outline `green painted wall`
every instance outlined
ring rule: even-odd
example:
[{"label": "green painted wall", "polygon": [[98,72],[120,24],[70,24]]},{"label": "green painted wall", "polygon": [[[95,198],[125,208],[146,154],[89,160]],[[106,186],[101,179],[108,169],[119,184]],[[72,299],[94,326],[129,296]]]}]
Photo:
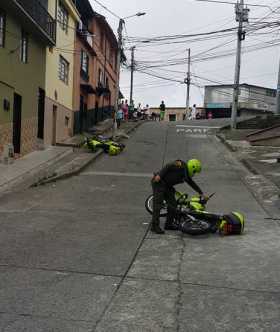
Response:
[{"label": "green painted wall", "polygon": [[[9,123],[7,122],[12,122],[13,112],[13,100],[14,90],[13,88],[8,86],[0,81],[0,124]],[[8,100],[10,104],[10,109],[9,111],[5,111],[4,108],[4,99]]]},{"label": "green painted wall", "polygon": [[[11,96],[11,89],[8,89],[7,85],[11,86],[15,92],[22,96],[22,119],[26,118],[37,117],[38,93],[39,87],[45,89],[45,81],[46,47],[29,33],[28,56],[28,63],[25,64],[20,61],[20,51],[21,29],[24,28],[19,25],[14,17],[7,13],[6,22],[6,30],[5,47],[0,49],[0,81],[5,83],[8,85],[0,84],[0,123],[11,122],[13,109],[13,99]],[[3,98],[9,98],[11,104],[10,115],[3,111]]]}]

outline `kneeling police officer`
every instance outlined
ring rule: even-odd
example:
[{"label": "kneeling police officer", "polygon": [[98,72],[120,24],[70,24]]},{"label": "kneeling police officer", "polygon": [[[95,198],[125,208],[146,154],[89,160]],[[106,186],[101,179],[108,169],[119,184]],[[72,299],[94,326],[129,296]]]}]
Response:
[{"label": "kneeling police officer", "polygon": [[151,182],[152,184],[154,198],[153,199],[153,214],[151,231],[157,234],[162,234],[166,233],[160,228],[160,212],[164,199],[167,203],[168,207],[167,219],[165,225],[165,230],[176,230],[177,226],[174,223],[174,219],[176,212],[177,205],[175,197],[175,191],[174,186],[178,184],[186,182],[191,186],[191,188],[204,198],[207,199],[198,185],[192,179],[194,175],[201,172],[201,162],[196,159],[192,159],[186,162],[179,160],[169,163],[158,172],[154,174]]}]

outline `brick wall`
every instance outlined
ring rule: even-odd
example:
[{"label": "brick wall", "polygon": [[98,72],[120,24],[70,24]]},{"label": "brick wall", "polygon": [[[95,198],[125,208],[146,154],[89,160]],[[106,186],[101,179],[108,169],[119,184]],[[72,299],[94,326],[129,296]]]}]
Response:
[{"label": "brick wall", "polygon": [[3,124],[0,124],[0,155],[3,151],[4,145],[11,143],[12,143],[12,123],[7,123]]},{"label": "brick wall", "polygon": [[[37,118],[35,117],[33,118],[22,119],[21,130],[21,153],[20,155],[22,156],[36,150],[37,146]],[[4,124],[0,124],[0,155],[3,151],[4,145],[9,144],[11,144],[13,140],[13,124],[11,123],[8,123]]]},{"label": "brick wall", "polygon": [[24,155],[33,151],[36,150],[37,146],[37,133],[38,121],[37,117],[32,117],[34,118],[30,118],[22,119],[21,132],[21,155]]}]

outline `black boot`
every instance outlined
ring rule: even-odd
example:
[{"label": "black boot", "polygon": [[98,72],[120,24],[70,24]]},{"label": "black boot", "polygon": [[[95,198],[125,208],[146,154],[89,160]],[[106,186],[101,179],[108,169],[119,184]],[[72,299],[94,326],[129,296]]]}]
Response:
[{"label": "black boot", "polygon": [[152,224],[151,228],[151,232],[158,234],[165,234],[165,233],[158,224]]}]

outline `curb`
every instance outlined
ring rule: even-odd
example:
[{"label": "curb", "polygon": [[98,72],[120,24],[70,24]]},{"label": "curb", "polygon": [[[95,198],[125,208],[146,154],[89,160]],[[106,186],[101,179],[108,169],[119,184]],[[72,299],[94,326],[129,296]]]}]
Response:
[{"label": "curb", "polygon": [[261,173],[249,162],[245,159],[240,159],[239,161],[254,175],[261,175]]},{"label": "curb", "polygon": [[77,175],[81,172],[89,165],[105,152],[101,151],[103,150],[100,150],[93,155],[92,154],[92,158],[91,158],[82,165],[76,169],[72,170],[73,171],[66,172],[60,175],[57,175],[53,177],[51,177],[42,181],[40,181],[31,185],[31,187],[35,187],[47,184],[56,182],[60,180],[66,179]]},{"label": "curb", "polygon": [[[251,175],[249,177],[253,177],[254,181],[254,185],[248,180],[248,175],[244,179],[244,183],[266,213],[269,217],[269,219],[278,218],[279,214],[279,208],[275,205],[276,199],[275,201],[275,196],[279,195],[279,188],[272,181],[268,179],[255,167],[247,160],[243,158],[237,158],[238,161],[249,171]],[[216,136],[225,146],[229,151],[234,152],[238,151],[238,149],[231,146],[222,135],[216,134]],[[260,190],[260,188],[266,188],[264,187],[275,188],[274,192],[267,197],[267,194],[269,192]],[[256,183],[256,178],[260,179]],[[260,187],[256,188],[256,185]]]},{"label": "curb", "polygon": [[[79,174],[80,173],[89,165],[99,157],[105,153],[101,150],[100,150],[94,154],[89,160],[82,165],[76,169],[70,171],[62,174],[61,175],[57,175],[41,181],[39,181],[31,185],[30,187],[36,187],[38,186],[56,182],[60,180],[63,180]],[[141,122],[139,123],[138,123],[127,131],[126,134],[129,134],[134,131],[141,125],[145,122]],[[121,141],[120,137],[117,141]]]},{"label": "curb", "polygon": [[[38,178],[36,180],[37,182],[45,176],[44,172],[48,173],[48,165],[50,164],[54,164],[58,162],[69,155],[74,152],[69,149],[68,151],[65,151],[61,153],[33,168],[29,170],[23,174],[14,178],[11,180],[0,186],[0,196],[4,195],[12,190],[16,187],[30,187],[32,186],[34,182],[34,178]],[[24,178],[23,182],[21,179]]]},{"label": "curb", "polygon": [[216,136],[221,142],[222,143],[232,152],[236,152],[237,150],[238,149],[234,147],[229,143],[227,141],[221,134],[216,134]]},{"label": "curb", "polygon": [[[243,159],[238,159],[243,165],[243,166],[247,168],[247,170],[253,174],[254,175],[260,175],[260,173],[248,160],[241,158]],[[229,143],[227,141],[222,135],[218,134],[216,134],[216,136],[227,149],[231,152],[237,152],[238,150],[238,149],[234,147]]]}]

